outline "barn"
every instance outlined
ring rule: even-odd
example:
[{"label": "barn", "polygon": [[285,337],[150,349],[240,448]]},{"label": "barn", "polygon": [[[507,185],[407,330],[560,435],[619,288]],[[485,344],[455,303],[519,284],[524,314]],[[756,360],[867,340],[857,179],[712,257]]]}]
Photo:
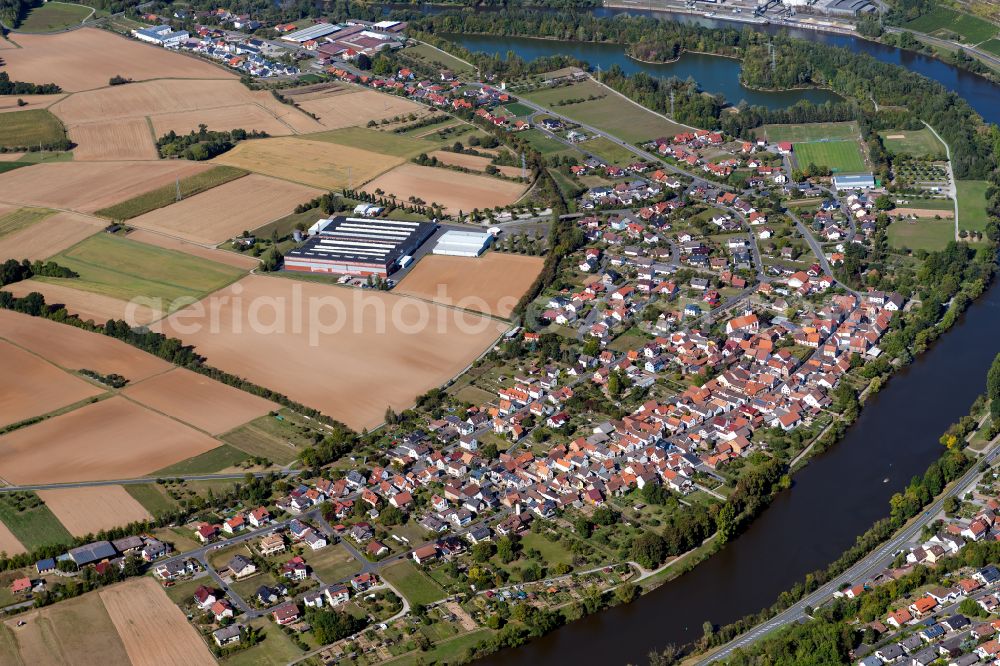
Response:
[{"label": "barn", "polygon": [[409,257],[434,233],[436,227],[434,223],[336,216],[320,220],[309,229],[310,238],[301,247],[291,250],[286,254],[284,262],[285,270],[346,275],[386,277],[409,261]]}]

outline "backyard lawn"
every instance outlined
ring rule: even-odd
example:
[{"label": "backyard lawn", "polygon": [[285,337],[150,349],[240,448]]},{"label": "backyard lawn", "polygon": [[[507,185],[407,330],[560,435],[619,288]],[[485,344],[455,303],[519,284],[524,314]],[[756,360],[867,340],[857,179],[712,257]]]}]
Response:
[{"label": "backyard lawn", "polygon": [[390,583],[412,604],[428,604],[443,598],[447,595],[432,579],[421,571],[411,561],[405,560],[381,570],[380,575]]}]

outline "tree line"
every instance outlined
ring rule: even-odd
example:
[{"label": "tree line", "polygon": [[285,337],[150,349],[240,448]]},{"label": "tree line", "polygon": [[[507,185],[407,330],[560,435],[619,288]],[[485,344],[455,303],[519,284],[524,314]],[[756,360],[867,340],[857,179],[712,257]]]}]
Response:
[{"label": "tree line", "polygon": [[209,131],[206,124],[200,124],[197,132],[193,131],[186,135],[180,135],[172,130],[157,140],[156,145],[161,157],[182,157],[186,159],[200,161],[210,159],[231,149],[240,141],[251,139],[269,137],[268,132],[253,130],[248,131],[240,128],[227,131]]}]

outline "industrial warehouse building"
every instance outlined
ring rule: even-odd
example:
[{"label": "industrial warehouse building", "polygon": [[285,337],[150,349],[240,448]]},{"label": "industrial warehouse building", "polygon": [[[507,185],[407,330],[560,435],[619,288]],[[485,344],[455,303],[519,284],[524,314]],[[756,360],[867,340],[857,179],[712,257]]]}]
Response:
[{"label": "industrial warehouse building", "polygon": [[444,233],[440,238],[433,250],[433,254],[468,257],[476,257],[485,251],[494,238],[492,233],[450,230]]},{"label": "industrial warehouse building", "polygon": [[411,256],[435,231],[436,225],[432,223],[337,216],[320,220],[309,229],[310,237],[302,247],[289,251],[284,258],[285,270],[364,276],[387,276],[410,261]]},{"label": "industrial warehouse building", "polygon": [[871,173],[866,174],[840,175],[834,175],[833,182],[836,190],[873,189],[876,187],[875,179]]},{"label": "industrial warehouse building", "polygon": [[281,37],[282,40],[297,43],[302,43],[324,37],[342,29],[343,26],[326,23],[319,23],[288,34]]}]

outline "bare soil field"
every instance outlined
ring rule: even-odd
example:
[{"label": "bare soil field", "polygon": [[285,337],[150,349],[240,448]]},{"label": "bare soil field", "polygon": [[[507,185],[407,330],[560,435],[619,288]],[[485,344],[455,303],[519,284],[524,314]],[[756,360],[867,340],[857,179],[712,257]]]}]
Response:
[{"label": "bare soil field", "polygon": [[97,333],[93,333],[71,326],[6,310],[0,310],[0,334],[3,338],[44,358],[61,367],[72,370],[87,368],[103,374],[116,373],[136,382],[174,367],[169,363],[137,349],[125,343]]},{"label": "bare soil field", "polygon": [[[27,550],[24,546],[10,530],[6,525],[0,522],[0,551],[6,552],[8,556],[14,555],[27,552]],[[0,656],[4,652],[0,649]]]},{"label": "bare soil field", "polygon": [[7,50],[4,55],[5,69],[12,79],[40,83],[55,82],[67,91],[80,91],[106,87],[111,76],[120,75],[139,81],[154,78],[204,79],[235,79],[236,75],[205,61],[151,45],[146,45],[96,28],[84,28],[77,30],[50,35],[17,34],[17,43],[23,48]]},{"label": "bare soil field", "polygon": [[0,426],[4,426],[53,411],[104,392],[91,384],[62,370],[39,357],[8,342],[0,340],[0,365],[6,377],[17,381],[3,382],[0,386]]},{"label": "bare soil field", "polygon": [[394,291],[500,317],[509,317],[516,303],[538,276],[544,263],[542,258],[494,252],[490,252],[480,257],[473,258],[436,255],[428,255],[421,259],[416,267],[408,274]]},{"label": "bare soil field", "polygon": [[332,146],[327,142],[290,137],[279,137],[242,142],[230,151],[215,158],[214,162],[242,168],[262,174],[297,182],[328,190],[337,190],[347,187],[356,187],[404,162],[404,158],[386,155],[347,146]]},{"label": "bare soil field", "polygon": [[77,146],[73,152],[75,159],[83,161],[120,160],[157,160],[159,156],[147,123],[144,118],[123,118],[101,122],[95,122],[68,126],[68,136]]},{"label": "bare soil field", "polygon": [[319,121],[326,129],[334,129],[351,126],[364,126],[371,120],[379,121],[388,118],[413,113],[424,115],[427,109],[419,104],[398,96],[381,93],[371,90],[346,89],[318,95],[310,94],[292,98],[303,109],[319,117]]},{"label": "bare soil field", "polygon": [[23,229],[3,238],[0,243],[3,259],[10,258],[37,260],[46,259],[61,252],[94,234],[100,232],[103,226],[99,220],[70,212],[61,212],[33,224],[29,228]]},{"label": "bare soil field", "polygon": [[25,153],[11,152],[6,153],[0,153],[0,160],[5,162],[10,161],[15,161],[22,157]]},{"label": "bare soil field", "polygon": [[253,257],[207,247],[149,231],[136,230],[127,234],[129,239],[162,248],[181,252],[227,265],[248,270],[255,268],[260,264],[259,260]]},{"label": "bare soil field", "polygon": [[116,396],[11,432],[0,437],[0,477],[14,484],[31,484],[107,480],[139,477],[218,447],[219,442],[207,435],[119,396]]},{"label": "bare soil field", "polygon": [[216,245],[239,234],[244,230],[251,230],[288,214],[299,204],[321,195],[325,191],[255,174],[251,174],[211,189],[165,207],[154,210],[129,221],[129,225],[137,228],[157,231],[192,242]]},{"label": "bare soil field", "polygon": [[38,495],[70,533],[75,536],[84,536],[132,522],[151,519],[149,512],[120,485],[111,485],[37,491]]},{"label": "bare soil field", "polygon": [[[491,164],[491,158],[440,150],[429,154],[429,156],[437,158],[439,162],[449,165],[457,166],[481,172],[485,171],[486,167]],[[512,166],[497,166],[497,169],[506,176],[511,177],[517,177],[521,175],[520,168]]]},{"label": "bare soil field", "polygon": [[160,137],[172,131],[178,134],[187,134],[198,129],[198,124],[206,124],[211,130],[224,131],[240,128],[265,132],[272,136],[281,136],[293,133],[291,127],[276,118],[274,114],[255,104],[249,104],[193,111],[184,111],[152,115],[151,119],[156,137]]},{"label": "bare soil field", "polygon": [[[158,323],[154,328],[194,346],[212,365],[270,387],[342,421],[353,428],[372,427],[381,422],[387,405],[399,410],[411,407],[416,396],[447,381],[470,363],[505,330],[506,326],[473,314],[383,292],[370,292],[275,277],[251,276]],[[237,291],[241,305],[237,311],[234,299]],[[213,332],[212,317],[219,323]]]},{"label": "bare soil field", "polygon": [[365,184],[365,191],[374,192],[377,188],[392,194],[405,203],[411,195],[423,200],[428,204],[439,203],[450,213],[508,205],[518,200],[525,190],[525,185],[489,177],[406,163]]},{"label": "bare soil field", "polygon": [[954,209],[932,209],[910,208],[902,207],[893,209],[888,211],[889,217],[902,217],[912,215],[921,218],[933,218],[937,216],[944,218],[950,219],[954,218]]},{"label": "bare soil field", "polygon": [[43,295],[47,304],[62,304],[70,314],[75,314],[83,320],[90,320],[101,325],[110,319],[123,319],[133,326],[146,325],[161,318],[163,313],[144,305],[138,304],[130,308],[127,301],[101,294],[75,289],[68,285],[45,282],[33,279],[8,285],[3,289],[20,298],[31,292],[37,292]]},{"label": "bare soil field", "polygon": [[124,394],[130,399],[215,435],[226,432],[280,407],[274,403],[183,368],[178,368],[125,388]]},{"label": "bare soil field", "polygon": [[[50,94],[48,95],[0,95],[0,112],[18,111],[34,109],[44,109],[63,99],[67,95],[63,94]],[[26,105],[18,106],[18,99],[25,101]]]},{"label": "bare soil field", "polygon": [[99,594],[120,636],[133,666],[215,666],[216,662],[196,630],[187,621],[181,610],[169,599],[161,587],[151,578],[141,577],[101,590]]},{"label": "bare soil field", "polygon": [[76,210],[89,213],[112,205],[165,185],[174,183],[176,178],[184,178],[210,168],[208,164],[181,160],[140,162],[77,162],[45,163],[0,174],[0,202]]},{"label": "bare soil field", "polygon": [[[108,666],[129,666],[129,656],[99,594],[95,591],[34,611],[5,620],[3,629],[8,635],[8,640],[0,640],[0,663],[9,664],[67,666],[87,666],[93,664]],[[17,626],[18,620],[25,620],[23,626]]]}]

